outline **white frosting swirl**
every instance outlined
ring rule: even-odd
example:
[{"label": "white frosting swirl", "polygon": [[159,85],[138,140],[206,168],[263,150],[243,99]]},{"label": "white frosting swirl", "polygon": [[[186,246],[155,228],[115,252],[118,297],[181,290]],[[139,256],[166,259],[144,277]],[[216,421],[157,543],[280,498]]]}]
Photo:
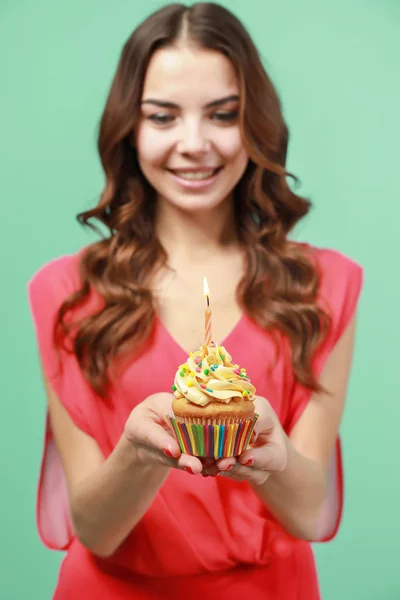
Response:
[{"label": "white frosting swirl", "polygon": [[172,387],[175,397],[180,398],[184,397],[189,401],[199,405],[204,406],[213,401],[228,403],[234,398],[244,399],[254,401],[256,389],[250,382],[245,369],[240,369],[237,364],[232,363],[232,358],[223,346],[215,346],[212,342],[211,346],[203,345],[200,350],[190,354],[186,362],[178,368]]}]

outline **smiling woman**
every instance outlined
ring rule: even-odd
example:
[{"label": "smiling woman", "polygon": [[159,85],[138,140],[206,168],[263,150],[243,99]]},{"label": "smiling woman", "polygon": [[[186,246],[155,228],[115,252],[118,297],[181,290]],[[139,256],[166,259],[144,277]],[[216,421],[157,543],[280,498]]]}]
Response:
[{"label": "smiling woman", "polygon": [[[174,3],[154,13],[135,30],[125,44],[101,121],[98,147],[107,182],[97,206],[77,216],[81,224],[93,226],[96,220],[107,226],[109,234],[75,254],[59,258],[41,268],[29,283],[29,297],[36,327],[49,411],[39,491],[38,528],[46,546],[67,550],[54,599],[86,599],[218,598],[264,600],[318,600],[319,592],[310,540],[328,540],[337,532],[342,506],[341,454],[338,434],[352,357],[355,312],[362,281],[362,268],[340,253],[290,241],[289,231],[309,211],[310,201],[294,193],[287,183],[286,158],[288,135],[277,94],[244,27],[234,15],[218,4],[200,3],[189,7]],[[213,390],[193,379],[202,376],[201,361],[193,365],[189,354],[201,347],[219,363],[203,367],[205,376],[225,362],[229,351],[244,369],[230,363],[229,389],[236,389],[234,378],[247,382],[239,396],[224,398],[259,414],[255,434],[246,450],[232,457],[192,456],[183,452],[168,428],[166,415],[172,412],[171,386],[178,368],[187,383],[187,360],[191,365],[187,387],[195,381],[206,406]],[[204,301],[201,288],[205,276],[211,288],[214,341],[204,345]],[[247,398],[250,378],[259,395]],[[186,398],[181,398],[184,415],[188,413]]]}]

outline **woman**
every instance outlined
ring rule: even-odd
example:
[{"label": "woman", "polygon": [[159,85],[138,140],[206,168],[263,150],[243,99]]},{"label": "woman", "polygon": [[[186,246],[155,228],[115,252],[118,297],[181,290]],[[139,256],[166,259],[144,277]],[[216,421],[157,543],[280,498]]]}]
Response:
[{"label": "woman", "polygon": [[[98,146],[107,181],[98,206],[78,216],[81,224],[103,223],[109,233],[74,255],[58,258],[37,271],[28,288],[36,328],[49,409],[38,501],[38,524],[41,537],[47,547],[66,550],[54,599],[153,598],[230,598],[315,600],[320,597],[310,541],[331,539],[339,524],[342,494],[338,433],[352,357],[356,307],[362,280],[362,268],[338,252],[289,241],[288,235],[295,224],[308,213],[311,203],[289,189],[285,167],[288,136],[277,94],[244,27],[232,14],[218,4],[170,5],[150,16],[126,41],[102,118]],[[238,458],[204,461],[181,453],[164,420],[171,409],[171,386],[178,365],[203,343],[204,301],[201,290],[204,275],[210,283],[213,312],[213,338],[226,347],[236,363],[245,366],[257,390],[256,409],[260,416],[251,446]]]}]

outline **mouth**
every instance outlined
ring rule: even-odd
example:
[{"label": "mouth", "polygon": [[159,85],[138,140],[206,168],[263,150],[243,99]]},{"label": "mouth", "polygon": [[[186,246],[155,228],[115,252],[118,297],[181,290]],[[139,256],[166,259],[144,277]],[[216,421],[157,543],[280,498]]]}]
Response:
[{"label": "mouth", "polygon": [[223,167],[219,165],[219,167],[207,169],[181,169],[166,169],[176,177],[182,180],[195,182],[197,181],[201,182],[201,181],[205,182],[211,180],[221,171]]}]

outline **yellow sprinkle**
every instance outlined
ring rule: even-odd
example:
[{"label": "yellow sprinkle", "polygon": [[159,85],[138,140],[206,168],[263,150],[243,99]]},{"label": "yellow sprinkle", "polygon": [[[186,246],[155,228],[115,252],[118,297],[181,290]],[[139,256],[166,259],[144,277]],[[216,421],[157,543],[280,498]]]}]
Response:
[{"label": "yellow sprinkle", "polygon": [[191,387],[193,386],[193,382],[190,380],[189,379],[186,383],[187,387]]},{"label": "yellow sprinkle", "polygon": [[246,396],[247,393],[245,389],[242,393],[243,396]]},{"label": "yellow sprinkle", "polygon": [[192,371],[190,371],[190,376],[194,377],[194,372]]},{"label": "yellow sprinkle", "polygon": [[240,370],[242,373],[246,373],[246,369],[245,368],[241,368]]},{"label": "yellow sprinkle", "polygon": [[193,352],[190,352],[190,357],[194,356],[193,355]]}]

